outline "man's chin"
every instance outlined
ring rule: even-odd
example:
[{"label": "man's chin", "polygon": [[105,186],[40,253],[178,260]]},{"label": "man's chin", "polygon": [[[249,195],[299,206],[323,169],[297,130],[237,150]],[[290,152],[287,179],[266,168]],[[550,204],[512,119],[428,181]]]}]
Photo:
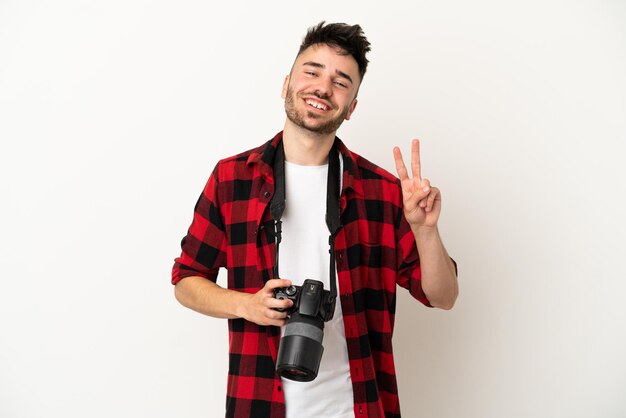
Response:
[{"label": "man's chin", "polygon": [[305,118],[300,117],[294,118],[288,113],[287,114],[289,120],[295,125],[311,133],[319,136],[324,135],[332,134],[337,131],[337,130],[341,124],[337,124],[336,121],[325,121],[318,115],[308,112]]},{"label": "man's chin", "polygon": [[327,124],[322,124],[324,123],[316,124],[306,123],[300,126],[314,134],[321,135],[331,134],[331,133],[335,132],[338,128],[339,127],[330,126]]}]

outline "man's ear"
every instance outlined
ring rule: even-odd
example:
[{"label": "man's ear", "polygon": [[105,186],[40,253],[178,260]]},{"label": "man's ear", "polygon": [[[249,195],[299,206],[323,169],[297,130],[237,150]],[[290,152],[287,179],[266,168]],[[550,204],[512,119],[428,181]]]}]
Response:
[{"label": "man's ear", "polygon": [[285,99],[287,93],[289,81],[289,75],[287,75],[284,80],[281,95],[282,99]]},{"label": "man's ear", "polygon": [[349,108],[349,110],[345,118],[345,120],[350,120],[350,118],[356,107],[358,101],[357,101],[356,97],[351,104]]}]

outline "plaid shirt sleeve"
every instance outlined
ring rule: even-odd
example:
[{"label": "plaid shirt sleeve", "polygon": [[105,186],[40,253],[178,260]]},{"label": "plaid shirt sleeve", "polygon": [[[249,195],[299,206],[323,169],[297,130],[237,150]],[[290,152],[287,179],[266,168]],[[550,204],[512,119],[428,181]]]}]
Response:
[{"label": "plaid shirt sleeve", "polygon": [[413,297],[428,307],[432,307],[422,288],[421,281],[421,270],[419,256],[416,246],[414,235],[406,219],[403,215],[403,211],[401,209],[399,215],[400,220],[395,222],[398,226],[396,232],[396,237],[398,237],[397,248],[397,284],[402,287],[408,290]]},{"label": "plaid shirt sleeve", "polygon": [[[263,158],[263,151],[275,147],[278,137],[272,146],[267,145],[222,160],[217,164],[195,206],[193,220],[181,244],[182,250],[181,255],[175,259],[171,280],[174,285],[187,276],[200,276],[215,281],[220,267],[226,267],[228,275],[227,282],[230,290],[251,293],[258,291],[271,276],[275,251],[271,231],[272,219],[267,208],[273,192],[273,180],[271,176],[271,167]],[[285,407],[280,378],[274,368],[280,336],[280,328],[261,326],[241,318],[227,319],[229,334],[229,362],[226,395],[226,418],[285,418]]]},{"label": "plaid shirt sleeve", "polygon": [[216,166],[205,186],[195,206],[194,211],[193,221],[181,243],[181,255],[176,259],[172,272],[172,284],[176,284],[185,277],[192,276],[199,276],[216,282],[219,268],[226,266],[226,249],[227,243],[224,223],[218,207],[218,167]]}]

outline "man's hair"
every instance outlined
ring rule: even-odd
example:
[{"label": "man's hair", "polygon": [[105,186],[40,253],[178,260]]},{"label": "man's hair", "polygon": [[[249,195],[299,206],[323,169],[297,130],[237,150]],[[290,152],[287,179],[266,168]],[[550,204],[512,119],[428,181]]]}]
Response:
[{"label": "man's hair", "polygon": [[317,44],[324,44],[341,49],[345,55],[351,55],[357,62],[359,69],[360,79],[362,80],[367,68],[368,61],[365,54],[371,50],[370,43],[364,35],[362,28],[358,25],[348,25],[344,23],[331,23],[326,25],[324,20],[317,25],[309,28],[305,36],[298,52],[299,55],[310,46]]}]

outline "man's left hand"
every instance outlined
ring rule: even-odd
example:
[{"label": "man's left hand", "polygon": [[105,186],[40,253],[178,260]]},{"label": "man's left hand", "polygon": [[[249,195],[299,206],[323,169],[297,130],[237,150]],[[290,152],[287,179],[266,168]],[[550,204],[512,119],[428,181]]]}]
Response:
[{"label": "man's left hand", "polygon": [[393,152],[396,168],[401,184],[405,218],[412,228],[419,228],[423,227],[432,228],[436,228],[441,210],[441,194],[438,188],[431,187],[429,179],[422,179],[420,159],[419,140],[415,139],[412,141],[411,158],[412,177],[409,177],[407,168],[404,163],[400,149],[394,146]]}]

